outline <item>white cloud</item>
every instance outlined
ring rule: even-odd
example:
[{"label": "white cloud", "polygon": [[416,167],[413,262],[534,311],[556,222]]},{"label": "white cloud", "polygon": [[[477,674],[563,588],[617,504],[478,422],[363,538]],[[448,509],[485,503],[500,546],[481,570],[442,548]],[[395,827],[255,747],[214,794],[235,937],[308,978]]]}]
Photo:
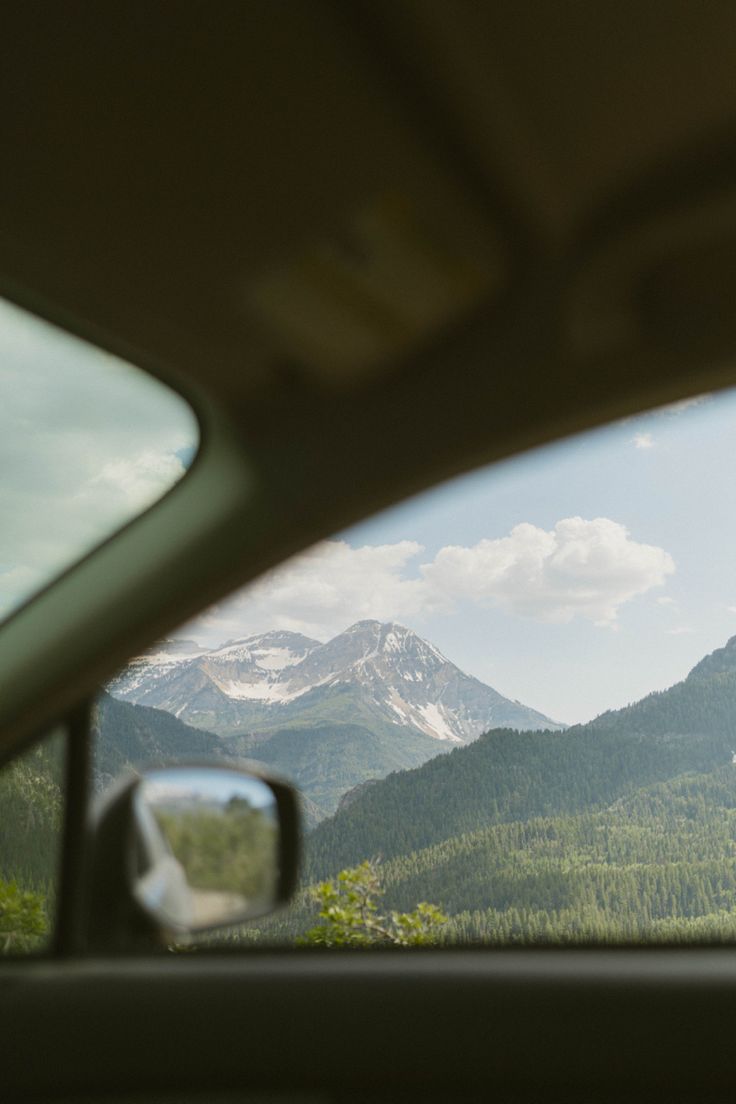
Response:
[{"label": "white cloud", "polygon": [[671,597],[667,596],[657,597],[657,604],[665,606],[676,606],[676,601]]},{"label": "white cloud", "polygon": [[324,541],[264,576],[226,602],[210,610],[206,616],[182,631],[183,635],[190,633],[213,643],[229,638],[277,629],[290,630],[325,639],[345,629],[349,624],[362,619],[395,620],[410,619],[432,604],[423,580],[407,576],[407,566],[424,549],[413,541],[404,541],[389,545],[354,548],[343,540]]},{"label": "white cloud", "polygon": [[680,626],[667,630],[667,634],[675,636],[680,635],[685,635],[694,633],[695,631],[693,628],[685,626]]},{"label": "white cloud", "polygon": [[543,621],[566,622],[579,615],[601,625],[610,626],[616,623],[618,606],[662,583],[675,570],[672,558],[663,549],[633,541],[624,526],[604,517],[589,521],[575,517],[560,520],[551,532],[527,523],[516,526],[506,538],[482,541],[471,548],[448,547],[441,550],[432,564],[423,567],[424,577],[440,593],[486,605],[499,605],[513,613]]},{"label": "white cloud", "polygon": [[363,618],[410,621],[426,613],[451,613],[462,604],[501,608],[515,615],[546,622],[570,622],[576,615],[607,627],[615,626],[620,605],[662,583],[674,570],[673,560],[663,549],[633,541],[624,526],[608,519],[563,518],[550,532],[528,523],[516,526],[507,537],[482,540],[473,547],[445,546],[431,562],[416,566],[422,547],[411,540],[389,545],[354,548],[344,541],[326,541],[266,575],[182,631],[211,643],[273,629],[286,629],[325,639]]},{"label": "white cloud", "polygon": [[645,432],[639,432],[634,435],[632,442],[637,449],[650,449],[656,446],[651,433]]}]

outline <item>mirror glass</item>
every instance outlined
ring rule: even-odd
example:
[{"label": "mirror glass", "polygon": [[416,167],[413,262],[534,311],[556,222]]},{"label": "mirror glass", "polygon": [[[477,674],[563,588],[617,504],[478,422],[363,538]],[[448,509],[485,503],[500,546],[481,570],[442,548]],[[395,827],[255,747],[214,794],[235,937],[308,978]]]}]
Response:
[{"label": "mirror glass", "polygon": [[148,771],[140,781],[134,798],[138,839],[134,892],[139,902],[159,920],[177,929],[194,931],[241,922],[271,911],[277,902],[279,874],[279,812],[273,791],[265,781],[237,770],[205,767],[184,767]]}]

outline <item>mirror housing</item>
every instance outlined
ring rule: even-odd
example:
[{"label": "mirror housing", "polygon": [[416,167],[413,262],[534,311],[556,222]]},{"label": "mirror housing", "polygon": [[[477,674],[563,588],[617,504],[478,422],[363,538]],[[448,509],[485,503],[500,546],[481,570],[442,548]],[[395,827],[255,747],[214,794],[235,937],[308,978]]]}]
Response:
[{"label": "mirror housing", "polygon": [[93,951],[137,950],[187,939],[195,934],[245,922],[266,915],[289,900],[296,886],[298,862],[298,798],[290,785],[250,764],[244,767],[210,764],[157,768],[127,777],[100,797],[90,825],[86,887],[86,947]]}]

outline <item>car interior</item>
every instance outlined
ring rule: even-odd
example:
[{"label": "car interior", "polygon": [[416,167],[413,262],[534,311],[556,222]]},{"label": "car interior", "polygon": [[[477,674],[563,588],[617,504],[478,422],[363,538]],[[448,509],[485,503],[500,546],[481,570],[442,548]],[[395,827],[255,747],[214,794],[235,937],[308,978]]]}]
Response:
[{"label": "car interior", "polygon": [[[546,0],[148,0],[11,0],[1,12],[0,294],[2,298],[158,378],[188,401],[199,423],[200,449],[184,480],[38,591],[0,625],[0,764],[12,762],[54,728],[65,733],[67,749],[61,880],[53,945],[43,955],[0,959],[2,1094],[7,1101],[437,1099],[720,1099],[734,1087],[729,1018],[736,1009],[736,960],[732,947],[525,948],[310,953],[298,949],[189,954],[149,953],[134,920],[95,910],[86,873],[89,855],[108,874],[120,841],[122,800],[91,821],[89,701],[123,664],[206,607],[317,540],[454,475],[639,411],[735,383],[736,208],[736,8],[721,3]],[[281,899],[294,879],[294,806],[274,784],[287,830]],[[100,875],[110,905],[119,891]],[[90,844],[91,823],[108,827]]]}]

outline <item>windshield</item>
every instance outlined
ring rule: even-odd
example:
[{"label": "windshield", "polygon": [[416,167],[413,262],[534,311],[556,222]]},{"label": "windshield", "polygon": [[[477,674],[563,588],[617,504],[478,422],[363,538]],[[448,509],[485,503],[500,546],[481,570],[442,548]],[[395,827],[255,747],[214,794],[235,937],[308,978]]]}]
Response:
[{"label": "windshield", "polygon": [[0,578],[0,619],[5,618],[52,579],[157,500],[182,477],[197,451],[199,427],[190,408],[178,395],[146,373],[0,299]]}]

